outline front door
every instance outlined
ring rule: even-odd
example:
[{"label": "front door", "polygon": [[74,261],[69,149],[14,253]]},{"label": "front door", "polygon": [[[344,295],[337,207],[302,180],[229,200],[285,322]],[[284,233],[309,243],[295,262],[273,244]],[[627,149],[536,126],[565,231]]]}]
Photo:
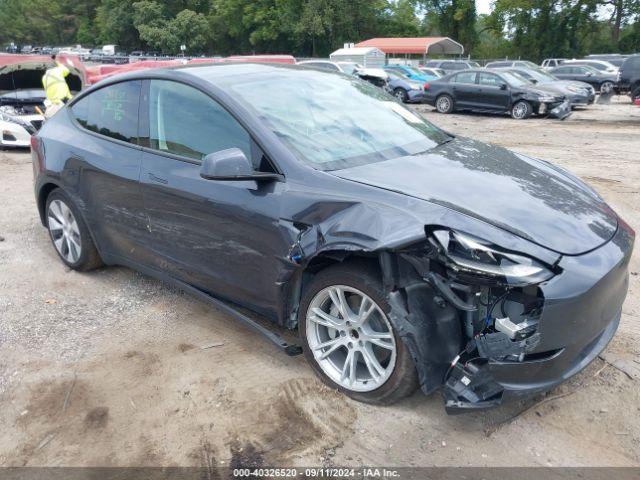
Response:
[{"label": "front door", "polygon": [[[508,109],[510,105],[510,100],[511,96],[508,85],[505,81],[496,74],[485,72],[478,73],[479,95],[479,102],[484,109],[491,110],[504,111]],[[506,86],[503,90],[503,85]]]},{"label": "front door", "polygon": [[281,196],[287,184],[280,182],[203,180],[199,174],[202,158],[208,154],[234,147],[240,148],[253,163],[256,170],[274,172],[271,164],[249,134],[221,105],[199,90],[184,84],[163,80],[151,80],[147,83],[148,107],[144,113],[143,128],[148,130],[148,144],[142,159],[141,182],[145,206],[149,219],[149,240],[155,250],[155,256],[150,260],[154,267],[215,296],[257,309],[268,315],[276,314],[277,277],[290,246],[278,224]]}]

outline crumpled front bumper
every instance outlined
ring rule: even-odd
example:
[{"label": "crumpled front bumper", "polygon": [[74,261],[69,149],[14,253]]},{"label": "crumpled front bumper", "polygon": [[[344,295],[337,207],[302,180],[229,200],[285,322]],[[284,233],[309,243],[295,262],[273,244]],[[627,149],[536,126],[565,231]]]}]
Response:
[{"label": "crumpled front bumper", "polygon": [[569,100],[565,100],[561,102],[558,102],[541,104],[538,114],[545,115],[563,120],[568,117],[572,112],[571,107],[571,103]]},{"label": "crumpled front bumper", "polygon": [[550,389],[570,378],[591,363],[606,346],[615,334],[621,315],[621,310],[628,288],[628,267],[634,242],[634,232],[625,224],[621,222],[613,240],[595,250],[579,256],[564,256],[560,262],[562,273],[540,286],[544,297],[544,306],[538,330],[540,340],[532,350],[526,352],[522,361],[501,361],[490,359],[473,370],[473,374],[462,383],[458,382],[456,392],[448,382],[442,389],[446,408],[449,413],[459,413],[474,409],[497,406],[506,401],[525,398]]}]

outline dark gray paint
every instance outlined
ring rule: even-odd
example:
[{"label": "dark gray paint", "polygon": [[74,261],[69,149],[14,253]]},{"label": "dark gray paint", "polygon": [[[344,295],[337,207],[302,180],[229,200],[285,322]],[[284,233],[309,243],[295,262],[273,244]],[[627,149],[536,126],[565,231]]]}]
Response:
[{"label": "dark gray paint", "polygon": [[[489,367],[505,390],[505,397],[537,391],[578,371],[605,346],[617,324],[616,316],[626,293],[627,268],[634,235],[589,187],[555,166],[465,139],[456,139],[427,154],[340,171],[322,172],[300,162],[263,123],[225,93],[224,86],[236,76],[256,73],[286,75],[287,67],[245,64],[132,73],[100,84],[83,94],[112,83],[134,79],[163,78],[187,83],[208,93],[226,107],[253,136],[254,143],[267,155],[279,177],[270,181],[206,180],[200,176],[200,164],[87,132],[74,122],[67,108],[48,121],[36,139],[40,147],[34,153],[35,191],[43,223],[45,194],[54,186],[62,187],[75,202],[90,228],[105,262],[130,266],[211,298],[238,304],[294,329],[300,292],[307,278],[323,261],[338,261],[352,254],[377,260],[391,307],[390,317],[415,360],[423,391],[437,390],[454,355],[463,345],[459,311],[451,306],[434,303],[434,290],[402,257],[402,250],[425,243],[425,226],[441,225],[478,236],[504,248],[522,253],[559,268],[559,275],[540,286],[547,300],[542,321],[549,336],[541,341],[561,346],[569,353],[547,362],[544,372],[528,362]],[[479,405],[449,405],[459,410]]]}]

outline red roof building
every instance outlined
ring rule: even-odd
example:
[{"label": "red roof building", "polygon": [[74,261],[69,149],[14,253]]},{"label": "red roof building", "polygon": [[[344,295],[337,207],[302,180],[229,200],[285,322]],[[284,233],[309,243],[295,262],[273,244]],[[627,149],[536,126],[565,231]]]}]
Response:
[{"label": "red roof building", "polygon": [[413,37],[411,38],[373,38],[356,44],[355,47],[375,47],[387,54],[420,55],[424,56],[445,54],[462,55],[464,52],[464,46],[447,37]]}]

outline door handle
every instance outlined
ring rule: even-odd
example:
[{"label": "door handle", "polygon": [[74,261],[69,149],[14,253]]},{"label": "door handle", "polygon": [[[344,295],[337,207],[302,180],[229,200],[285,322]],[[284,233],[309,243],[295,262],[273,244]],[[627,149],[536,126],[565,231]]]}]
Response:
[{"label": "door handle", "polygon": [[168,180],[157,176],[152,173],[148,173],[148,178],[153,182],[163,184],[168,184]]}]

